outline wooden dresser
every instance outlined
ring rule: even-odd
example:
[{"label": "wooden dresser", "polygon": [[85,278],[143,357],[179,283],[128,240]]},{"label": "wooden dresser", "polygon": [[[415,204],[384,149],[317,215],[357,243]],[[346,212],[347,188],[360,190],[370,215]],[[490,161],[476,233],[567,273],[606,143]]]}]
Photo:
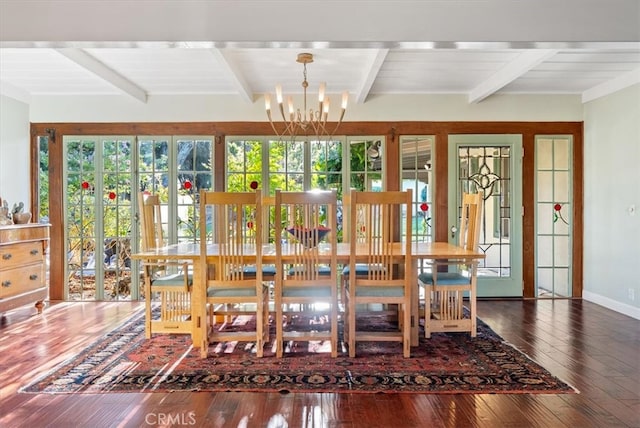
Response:
[{"label": "wooden dresser", "polygon": [[30,224],[0,226],[0,313],[33,302],[40,314],[44,306],[44,300],[48,299],[49,295],[46,258],[49,236],[49,225],[34,223]]}]

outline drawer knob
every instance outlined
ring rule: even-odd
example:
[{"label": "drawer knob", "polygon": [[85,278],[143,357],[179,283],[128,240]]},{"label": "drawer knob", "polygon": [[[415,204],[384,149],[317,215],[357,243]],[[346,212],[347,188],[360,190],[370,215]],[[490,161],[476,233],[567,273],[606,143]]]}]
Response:
[{"label": "drawer knob", "polygon": [[32,249],[30,252],[31,255],[37,255],[39,252],[40,251],[36,249]]},{"label": "drawer knob", "polygon": [[3,254],[3,260],[8,260],[12,258],[12,255],[9,253],[5,253],[7,254]]},{"label": "drawer knob", "polygon": [[38,275],[36,274],[31,274],[29,277],[30,280],[34,280],[38,279]]},{"label": "drawer knob", "polygon": [[10,287],[11,283],[11,281],[7,280],[6,280],[2,282],[2,287]]}]

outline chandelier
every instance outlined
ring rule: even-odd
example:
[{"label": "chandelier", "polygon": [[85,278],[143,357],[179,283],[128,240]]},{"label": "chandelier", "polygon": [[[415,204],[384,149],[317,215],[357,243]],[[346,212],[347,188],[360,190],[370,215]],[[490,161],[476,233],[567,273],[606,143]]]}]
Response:
[{"label": "chandelier", "polygon": [[342,95],[342,102],[340,115],[335,127],[331,132],[327,129],[330,103],[329,98],[325,95],[326,85],[324,82],[320,84],[318,95],[318,111],[307,107],[307,89],[309,85],[307,79],[307,64],[314,62],[312,53],[300,53],[297,57],[297,62],[303,64],[303,79],[302,83],[303,93],[303,104],[302,108],[294,108],[292,96],[287,96],[287,113],[285,113],[285,108],[283,100],[282,87],[280,84],[276,85],[276,99],[283,121],[282,125],[273,121],[271,111],[271,97],[269,93],[265,94],[265,102],[266,114],[274,132],[280,138],[285,136],[293,138],[298,135],[315,135],[320,139],[321,137],[330,138],[334,135],[341,123],[346,111],[348,96],[346,90]]}]

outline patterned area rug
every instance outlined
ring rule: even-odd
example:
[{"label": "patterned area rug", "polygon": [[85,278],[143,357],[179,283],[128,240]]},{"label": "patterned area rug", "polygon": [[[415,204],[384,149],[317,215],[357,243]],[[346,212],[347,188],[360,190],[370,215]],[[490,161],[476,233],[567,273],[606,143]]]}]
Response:
[{"label": "patterned area rug", "polygon": [[[412,349],[412,358],[404,359],[399,343],[364,342],[358,345],[357,358],[350,358],[343,348],[337,358],[331,358],[328,347],[318,342],[297,342],[288,345],[284,358],[277,359],[272,348],[265,349],[265,357],[258,359],[251,343],[217,343],[210,346],[208,358],[200,359],[199,350],[191,348],[189,335],[156,335],[148,341],[144,335],[144,312],[134,315],[126,322],[44,376],[22,388],[19,392],[56,394],[69,393],[203,391],[320,392],[401,393],[539,393],[552,394],[577,392],[574,388],[558,379],[518,350],[506,343],[482,321],[478,319],[478,334],[475,339],[464,333],[436,334],[425,340],[422,332],[419,346]],[[318,328],[323,318],[310,320],[292,319],[291,324],[303,328]],[[222,328],[242,329],[252,325],[253,319],[238,317],[233,324]],[[384,322],[393,328],[382,316],[372,316],[358,322],[380,327]]]}]

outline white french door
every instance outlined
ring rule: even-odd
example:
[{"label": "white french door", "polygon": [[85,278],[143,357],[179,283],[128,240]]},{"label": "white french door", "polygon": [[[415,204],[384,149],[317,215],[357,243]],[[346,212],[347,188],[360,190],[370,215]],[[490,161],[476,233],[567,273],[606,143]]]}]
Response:
[{"label": "white french door", "polygon": [[131,253],[138,249],[137,200],[139,191],[159,194],[163,208],[165,235],[170,243],[194,241],[198,235],[197,196],[200,189],[211,189],[213,184],[213,136],[65,136],[63,141],[65,150],[64,175],[66,252],[67,256],[65,294],[65,300],[136,300],[141,297],[138,273],[138,263],[130,258]]}]

